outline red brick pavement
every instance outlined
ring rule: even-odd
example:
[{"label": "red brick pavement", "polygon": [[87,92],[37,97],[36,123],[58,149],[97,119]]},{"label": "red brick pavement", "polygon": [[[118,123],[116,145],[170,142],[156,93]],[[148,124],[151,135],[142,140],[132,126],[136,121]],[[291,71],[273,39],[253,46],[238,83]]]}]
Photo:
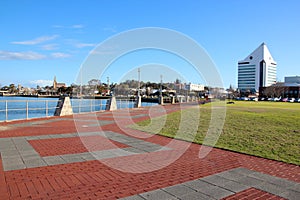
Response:
[{"label": "red brick pavement", "polygon": [[[145,155],[136,155],[107,159],[100,161],[89,161],[43,167],[31,168],[21,170],[3,171],[0,159],[0,199],[110,199],[114,199],[124,197],[173,185],[196,179],[238,167],[243,167],[298,182],[300,182],[300,167],[298,166],[242,154],[232,152],[219,149],[213,149],[208,156],[203,159],[199,159],[198,156],[200,145],[193,144],[175,161],[168,165],[164,166],[167,161],[175,158],[180,150],[186,143],[178,140],[178,148],[170,151],[151,152]],[[73,121],[68,120],[62,120],[60,121],[47,123],[35,128],[25,127],[0,132],[0,137],[36,135],[47,134],[58,134],[75,132],[76,128]],[[165,145],[171,143],[172,139],[156,135],[144,138],[143,140],[161,145]],[[102,130],[108,130],[117,132],[123,134],[127,134],[114,124],[102,126]],[[157,168],[156,170],[143,173],[133,173],[127,171],[136,171],[151,169]],[[267,194],[252,189],[250,192],[261,194],[261,198]],[[135,109],[135,112],[140,114],[147,113],[146,108],[140,111]],[[126,171],[121,171],[108,166],[119,166],[119,169],[128,169]],[[98,130],[97,127],[85,129],[92,131]],[[41,153],[43,151],[39,145],[35,147]],[[69,142],[70,147],[76,143],[76,140]],[[112,117],[112,113],[107,113],[106,118]],[[146,119],[147,116],[134,120],[139,120]],[[247,194],[250,191],[245,191],[243,194]],[[167,112],[172,112],[177,109],[174,109]],[[30,143],[34,146],[34,140]],[[137,135],[139,131],[134,131]]]},{"label": "red brick pavement", "polygon": [[80,136],[82,137],[62,138],[50,139],[34,140],[30,140],[29,142],[38,153],[42,156],[49,156],[69,154],[84,153],[82,152],[96,151],[112,149],[117,148],[123,148],[130,147],[126,145],[115,141],[109,140],[101,136]]},{"label": "red brick pavement", "polygon": [[285,200],[285,198],[279,197],[275,195],[268,193],[264,191],[259,190],[255,188],[250,188],[248,189],[230,196],[222,199],[223,200]]}]

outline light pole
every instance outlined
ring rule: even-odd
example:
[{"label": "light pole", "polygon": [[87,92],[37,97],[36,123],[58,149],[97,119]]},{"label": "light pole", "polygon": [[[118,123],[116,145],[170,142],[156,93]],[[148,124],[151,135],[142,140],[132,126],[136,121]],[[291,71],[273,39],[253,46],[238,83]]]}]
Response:
[{"label": "light pole", "polygon": [[109,81],[109,77],[107,77],[107,92],[109,96],[110,90],[110,88],[109,83],[110,85]]},{"label": "light pole", "polygon": [[138,94],[137,92],[139,98],[140,94],[140,68],[138,68]]},{"label": "light pole", "polygon": [[141,107],[141,103],[140,88],[140,68],[138,68],[138,90],[136,98],[135,107],[137,108]]},{"label": "light pole", "polygon": [[162,96],[162,80],[163,76],[161,74],[160,76],[161,81],[160,88],[160,96]]}]

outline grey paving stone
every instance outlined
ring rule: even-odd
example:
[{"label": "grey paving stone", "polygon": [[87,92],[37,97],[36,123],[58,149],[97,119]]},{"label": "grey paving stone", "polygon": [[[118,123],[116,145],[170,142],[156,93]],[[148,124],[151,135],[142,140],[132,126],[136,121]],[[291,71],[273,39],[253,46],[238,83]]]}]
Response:
[{"label": "grey paving stone", "polygon": [[86,153],[78,155],[83,159],[87,161],[96,160],[96,158],[90,153]]},{"label": "grey paving stone", "polygon": [[26,156],[21,156],[22,160],[25,162],[26,161],[27,162],[31,160],[40,159],[42,158],[38,155],[24,155]]},{"label": "grey paving stone", "polygon": [[97,151],[91,152],[92,156],[95,156],[93,157],[97,160],[109,158],[113,158],[116,157],[116,154],[115,154],[109,150],[105,150],[103,151]]},{"label": "grey paving stone", "polygon": [[26,167],[24,163],[20,164],[16,164],[8,165],[3,165],[4,172],[5,171],[18,170],[22,169],[26,169]]},{"label": "grey paving stone", "polygon": [[217,175],[223,177],[227,179],[232,180],[234,181],[243,177],[248,176],[246,175],[242,175],[244,174],[237,173],[233,171],[224,171],[226,172],[222,172],[215,175]]},{"label": "grey paving stone", "polygon": [[147,152],[145,151],[131,147],[127,147],[129,148],[121,148],[125,151],[126,151],[137,154],[141,154]]},{"label": "grey paving stone", "polygon": [[38,139],[51,139],[52,137],[52,135],[42,135],[38,136]]},{"label": "grey paving stone", "polygon": [[212,188],[213,186],[213,185],[207,182],[203,181],[199,179],[197,180],[191,181],[183,183],[184,185],[193,189],[197,191],[200,191],[207,188]]},{"label": "grey paving stone", "polygon": [[214,185],[218,186],[222,186],[229,182],[230,180],[227,179],[217,175],[212,175],[208,176],[200,179],[203,181],[205,181]]},{"label": "grey paving stone", "polygon": [[15,145],[13,141],[14,140],[7,140],[5,141],[3,140],[0,145],[0,149],[7,147],[12,147],[10,146],[15,147]]},{"label": "grey paving stone", "polygon": [[255,172],[255,171],[250,170],[245,168],[236,168],[228,171],[230,172],[234,172],[239,174],[246,175],[246,176],[251,174]]},{"label": "grey paving stone", "polygon": [[147,152],[153,152],[161,150],[159,149],[161,148],[153,147],[144,147],[140,149]]},{"label": "grey paving stone", "polygon": [[69,133],[65,134],[61,134],[61,137],[64,138],[75,137],[79,135],[77,134],[72,133]]},{"label": "grey paving stone", "polygon": [[186,200],[215,200],[215,199],[208,196],[202,193],[194,191],[195,192],[191,192],[184,195],[177,199]]},{"label": "grey paving stone", "polygon": [[0,152],[11,151],[17,151],[16,147],[13,145],[9,146],[9,145],[5,146],[1,146],[0,148]]},{"label": "grey paving stone", "polygon": [[119,200],[145,200],[145,198],[140,197],[142,196],[136,195],[132,195],[134,196],[124,197],[126,198],[122,198]]},{"label": "grey paving stone", "polygon": [[272,194],[279,195],[284,192],[286,191],[286,189],[281,187],[277,185],[272,184],[267,182],[263,182],[263,183],[257,186],[255,186],[255,188],[265,191]]},{"label": "grey paving stone", "polygon": [[182,197],[182,196],[192,192],[196,192],[195,190],[191,189],[191,188],[184,185],[179,184],[177,185],[168,187],[161,189],[176,197]]},{"label": "grey paving stone", "polygon": [[25,150],[19,151],[19,153],[22,157],[26,156],[24,157],[29,156],[39,156],[39,154],[32,148],[28,150]]},{"label": "grey paving stone", "polygon": [[29,151],[33,149],[33,147],[29,145],[25,144],[23,145],[19,145],[18,144],[17,149],[19,152],[24,151]]},{"label": "grey paving stone", "polygon": [[140,196],[148,200],[159,200],[157,199],[164,200],[173,200],[177,199],[177,198],[162,190],[156,190],[152,191],[140,194]]},{"label": "grey paving stone", "polygon": [[2,159],[11,158],[9,157],[14,157],[18,156],[19,157],[20,156],[18,151],[15,149],[14,150],[2,151],[1,150],[1,155]]},{"label": "grey paving stone", "polygon": [[22,144],[27,142],[25,138],[21,137],[13,137],[12,139],[14,144]]},{"label": "grey paving stone", "polygon": [[263,180],[263,181],[273,184],[278,185],[278,186],[286,188],[291,187],[295,184],[295,182],[287,180],[288,179],[285,179],[273,176],[266,174],[264,174],[259,172],[255,172],[251,174],[248,176],[252,177]]},{"label": "grey paving stone", "polygon": [[102,120],[98,121],[99,124],[98,125],[102,126],[114,123],[114,121],[106,120],[107,121]]},{"label": "grey paving stone", "polygon": [[106,131],[104,132],[103,132],[105,136],[111,138],[109,137],[117,136],[120,134],[110,131]]},{"label": "grey paving stone", "polygon": [[300,183],[294,183],[294,185],[288,188],[288,189],[296,191],[300,191]]},{"label": "grey paving stone", "polygon": [[51,134],[53,135],[48,135],[50,140],[52,138],[53,139],[57,139],[62,138],[61,135],[62,134]]},{"label": "grey paving stone", "polygon": [[223,188],[221,188],[217,186],[212,185],[212,186],[205,188],[203,188],[199,189],[199,192],[216,199],[221,199],[223,198],[231,195],[234,194],[234,193],[230,191]]},{"label": "grey paving stone", "polygon": [[40,138],[37,136],[28,136],[24,138],[27,140],[38,140]]},{"label": "grey paving stone", "polygon": [[48,157],[43,157],[43,159],[46,163],[48,165],[53,165],[64,164],[67,162],[64,160],[59,156],[46,156]]},{"label": "grey paving stone", "polygon": [[12,142],[11,138],[0,138],[0,144],[4,144],[8,142]]},{"label": "grey paving stone", "polygon": [[23,164],[23,161],[21,157],[19,156],[13,156],[15,157],[11,157],[4,159],[3,160],[3,165],[12,165],[17,164],[15,165],[22,164]]},{"label": "grey paving stone", "polygon": [[258,186],[262,184],[262,180],[247,176],[243,177],[242,177],[236,180],[236,182],[240,183],[244,185],[253,187]]},{"label": "grey paving stone", "polygon": [[278,195],[278,196],[291,200],[299,200],[300,198],[300,192],[298,191],[290,190],[286,190],[286,191]]},{"label": "grey paving stone", "polygon": [[126,138],[120,137],[110,137],[109,139],[113,140],[114,141],[126,144],[128,141]]},{"label": "grey paving stone", "polygon": [[42,158],[34,158],[36,159],[24,160],[25,165],[27,168],[31,168],[38,167],[47,166],[47,165]]},{"label": "grey paving stone", "polygon": [[166,146],[162,146],[160,149],[160,151],[165,151],[172,150],[172,148]]},{"label": "grey paving stone", "polygon": [[244,185],[240,183],[238,183],[234,181],[228,181],[230,182],[226,182],[222,187],[223,188],[233,192],[237,193],[250,188],[249,186]]},{"label": "grey paving stone", "polygon": [[76,154],[66,154],[64,155],[60,155],[60,156],[66,163],[81,162],[86,161],[78,155]]}]

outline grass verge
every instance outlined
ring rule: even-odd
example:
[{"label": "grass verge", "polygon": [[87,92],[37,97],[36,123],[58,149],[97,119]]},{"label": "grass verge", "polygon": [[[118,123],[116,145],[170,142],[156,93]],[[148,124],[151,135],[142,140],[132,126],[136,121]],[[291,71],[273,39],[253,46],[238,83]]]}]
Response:
[{"label": "grass verge", "polygon": [[[266,102],[248,102],[238,101],[233,104],[226,105],[226,118],[222,132],[215,146],[216,147],[266,158],[300,165],[300,104],[296,103]],[[198,108],[193,108],[172,113],[166,116],[156,118],[140,122],[136,125],[131,126],[131,127],[142,131],[185,140],[200,144],[202,144],[207,132],[210,123],[212,107],[211,104],[200,105],[200,118],[196,113]],[[191,117],[195,120],[186,120],[184,128],[179,127],[180,122],[186,118],[185,116]]]}]

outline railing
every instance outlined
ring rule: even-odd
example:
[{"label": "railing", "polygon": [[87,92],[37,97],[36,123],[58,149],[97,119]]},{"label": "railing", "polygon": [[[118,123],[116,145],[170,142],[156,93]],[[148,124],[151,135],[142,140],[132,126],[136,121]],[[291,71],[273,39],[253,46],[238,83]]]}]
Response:
[{"label": "railing", "polygon": [[[49,117],[54,115],[59,100],[0,100],[0,121],[18,120],[36,118]],[[107,99],[71,99],[71,105],[74,113],[97,112],[106,110],[107,103]],[[133,108],[135,104],[135,100],[131,99],[117,99],[117,109]],[[157,105],[157,103],[142,102],[142,106],[150,106]]]},{"label": "railing", "polygon": [[106,99],[71,99],[71,103],[73,111],[73,113],[79,113],[90,112],[94,112],[101,111],[106,109],[107,101]]},{"label": "railing", "polygon": [[118,99],[116,100],[117,106],[118,109],[130,108],[134,108],[135,100],[131,99]]},{"label": "railing", "polygon": [[4,101],[0,101],[0,121],[6,121],[10,120],[23,119],[36,118],[53,116],[57,105],[58,100],[2,100]]}]

